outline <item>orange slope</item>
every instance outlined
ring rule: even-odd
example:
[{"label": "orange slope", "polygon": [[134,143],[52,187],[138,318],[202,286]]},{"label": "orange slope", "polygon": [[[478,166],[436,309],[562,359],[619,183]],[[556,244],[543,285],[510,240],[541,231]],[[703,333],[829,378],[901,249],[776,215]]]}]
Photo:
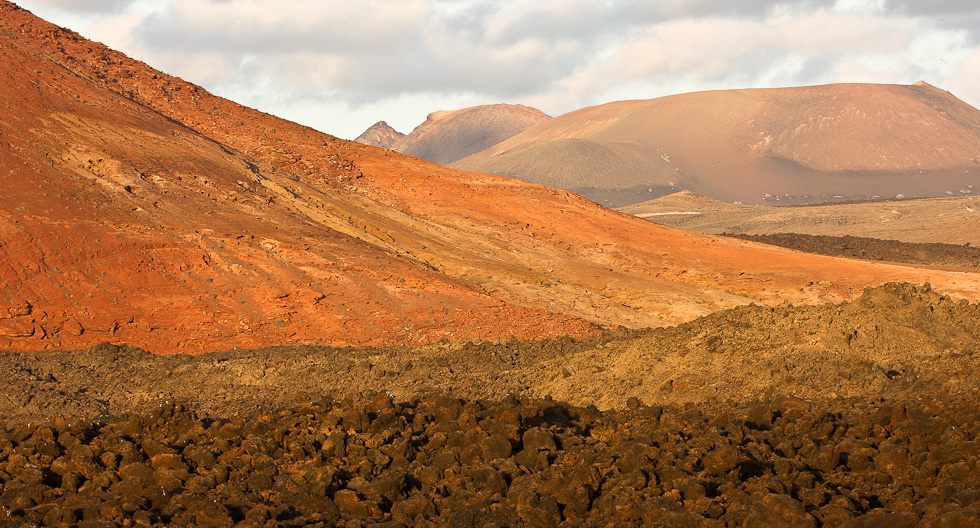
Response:
[{"label": "orange slope", "polygon": [[980,298],[980,276],[831,259],[670,229],[605,209],[573,194],[515,180],[449,169],[388,151],[349,142],[241,106],[39,20],[8,3],[0,1],[0,38],[7,91],[14,87],[27,95],[0,114],[4,166],[0,167],[4,296],[0,314],[0,348],[26,349],[82,346],[101,340],[125,341],[157,351],[193,351],[299,342],[343,344],[422,342],[435,339],[497,339],[595,332],[591,324],[639,326],[671,324],[752,300],[773,304],[823,301],[854,297],[866,286],[897,280],[932,283],[945,293]]},{"label": "orange slope", "polygon": [[208,350],[290,343],[356,344],[415,343],[449,337],[457,339],[525,337],[594,332],[593,325],[565,316],[510,306],[418,262],[318,223],[288,201],[293,176],[257,162],[49,60],[33,39],[14,39],[0,33],[0,85],[4,89],[0,123],[0,349],[76,348],[108,340],[128,342],[159,352]]}]

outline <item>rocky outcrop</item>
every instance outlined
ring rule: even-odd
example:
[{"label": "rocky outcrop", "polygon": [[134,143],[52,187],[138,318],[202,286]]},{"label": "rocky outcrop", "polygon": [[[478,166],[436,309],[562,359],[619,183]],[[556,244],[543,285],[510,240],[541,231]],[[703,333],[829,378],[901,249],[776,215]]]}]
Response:
[{"label": "rocky outcrop", "polygon": [[750,404],[703,404],[682,409],[647,406],[634,399],[627,411],[605,412],[548,401],[514,397],[492,402],[432,396],[403,401],[380,392],[376,397],[318,401],[298,407],[239,416],[203,416],[182,405],[165,402],[151,413],[101,422],[70,420],[12,428],[0,433],[0,520],[12,525],[106,524],[232,527],[241,525],[324,526],[379,524],[406,526],[526,526],[801,527],[915,527],[976,526],[980,521],[975,499],[978,484],[977,401],[946,398],[928,402],[857,400],[833,408],[786,395]]},{"label": "rocky outcrop", "polygon": [[390,126],[384,121],[380,121],[370,127],[353,141],[364,144],[384,148],[395,148],[406,136]]},{"label": "rocky outcrop", "polygon": [[439,164],[449,164],[493,146],[551,118],[539,110],[521,105],[496,104],[479,106],[453,111],[440,111],[429,114],[426,120],[407,135],[402,135],[392,129],[383,121],[372,126],[354,141],[361,143],[393,149],[399,152]]}]

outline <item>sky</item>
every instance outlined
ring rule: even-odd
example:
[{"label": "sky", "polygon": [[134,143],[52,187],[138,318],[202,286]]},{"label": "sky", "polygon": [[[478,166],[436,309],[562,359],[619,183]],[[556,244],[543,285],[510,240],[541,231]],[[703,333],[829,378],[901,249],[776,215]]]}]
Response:
[{"label": "sky", "polygon": [[845,82],[910,84],[922,80],[948,91],[973,106],[980,107],[980,2],[974,0],[792,0],[784,2],[749,0],[165,0],[13,0],[35,14],[231,100],[350,140],[381,119],[407,134],[432,112],[495,103],[524,104],[554,116],[588,106],[629,99],[646,99],[701,90],[797,86]]}]

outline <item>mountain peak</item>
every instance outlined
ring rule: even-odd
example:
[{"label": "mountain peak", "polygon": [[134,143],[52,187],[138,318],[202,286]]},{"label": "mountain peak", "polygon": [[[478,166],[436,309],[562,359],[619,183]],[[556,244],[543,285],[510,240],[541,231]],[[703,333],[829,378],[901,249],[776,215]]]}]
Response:
[{"label": "mountain peak", "polygon": [[427,119],[406,136],[399,136],[394,142],[380,143],[379,134],[387,134],[384,138],[390,140],[391,133],[378,128],[383,122],[374,125],[355,140],[361,143],[389,148],[408,155],[445,165],[491,147],[539,123],[546,121],[551,118],[539,110],[521,105],[495,104],[478,106],[457,110],[440,110],[428,114]]},{"label": "mountain peak", "polygon": [[367,145],[385,148],[394,148],[405,135],[399,132],[382,120],[371,126],[353,141]]},{"label": "mountain peak", "polygon": [[607,206],[619,207],[686,188],[716,199],[754,204],[794,204],[888,196],[941,196],[978,183],[980,168],[974,160],[980,150],[980,112],[947,92],[922,82],[913,86],[852,83],[770,89],[721,90],[683,94],[642,101],[615,102],[570,112],[541,124],[484,151],[454,163],[452,167],[516,178],[578,192]]}]

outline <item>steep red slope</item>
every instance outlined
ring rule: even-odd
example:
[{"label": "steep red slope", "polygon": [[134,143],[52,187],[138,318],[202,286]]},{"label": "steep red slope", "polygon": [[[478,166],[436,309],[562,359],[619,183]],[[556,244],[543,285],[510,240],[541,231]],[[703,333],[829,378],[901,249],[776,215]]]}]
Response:
[{"label": "steep red slope", "polygon": [[[105,340],[126,341],[158,351],[192,351],[293,342],[352,343],[413,342],[450,337],[467,339],[540,336],[542,329],[526,323],[535,319],[553,322],[556,333],[590,331],[588,324],[506,305],[414,261],[317,223],[280,195],[305,191],[284,188],[295,176],[280,176],[274,167],[264,166],[178,123],[43,58],[32,40],[15,39],[9,29],[0,33],[0,86],[4,87],[0,123],[0,347],[22,349],[81,346]],[[27,16],[5,4],[4,14]],[[82,53],[73,63],[89,62]],[[26,30],[36,29],[28,18]]]},{"label": "steep red slope", "polygon": [[445,337],[452,340],[581,334],[596,331],[592,324],[644,326],[674,323],[752,300],[771,304],[823,301],[855,296],[866,286],[888,281],[932,282],[937,289],[960,296],[978,297],[980,276],[816,257],[744,242],[669,229],[602,208],[574,194],[510,179],[449,169],[386,150],[349,142],[243,107],[40,20],[0,0],[0,45],[4,52],[2,89],[12,95],[0,116],[0,164],[4,288],[0,348],[33,349],[82,346],[110,338],[159,351],[193,351],[294,342],[361,343],[413,343]]},{"label": "steep red slope", "polygon": [[686,94],[643,101],[625,101],[578,110],[546,122],[452,166],[514,177],[585,193],[592,198],[618,194],[607,202],[618,207],[684,189],[725,201],[798,203],[878,196],[941,196],[980,182],[980,112],[949,94],[922,82],[912,86],[847,84],[794,88],[716,91]]}]

